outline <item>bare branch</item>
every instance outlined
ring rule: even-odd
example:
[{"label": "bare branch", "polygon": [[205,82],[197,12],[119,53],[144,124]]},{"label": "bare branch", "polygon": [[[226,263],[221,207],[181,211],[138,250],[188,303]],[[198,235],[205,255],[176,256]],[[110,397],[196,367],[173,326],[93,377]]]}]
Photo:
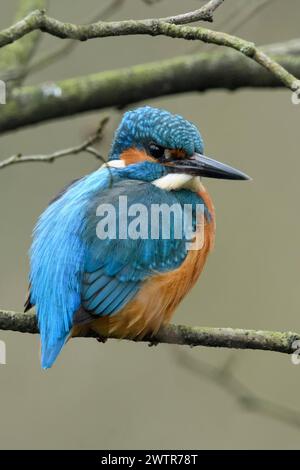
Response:
[{"label": "bare branch", "polygon": [[[229,15],[228,15],[220,22],[218,23],[217,27],[219,30],[225,28],[227,33],[232,34],[236,33],[243,25],[251,20],[260,12],[271,3],[272,0],[265,0],[255,5],[249,4],[249,8],[247,9],[245,3],[241,2],[236,6],[234,12],[233,16],[231,11]],[[197,44],[191,51],[194,52],[199,51],[202,45]],[[243,17],[239,18],[239,13],[242,12],[242,16]],[[233,19],[233,25],[231,23]]]},{"label": "bare branch", "polygon": [[283,82],[285,86],[293,90],[297,90],[297,79],[277,62],[260,50],[252,43],[226,33],[210,30],[201,27],[179,26],[165,23],[161,25],[161,29],[165,35],[175,38],[181,38],[189,40],[200,40],[204,42],[228,47],[232,48],[240,52],[247,57],[252,59],[274,74],[279,80]]},{"label": "bare branch", "polygon": [[[182,325],[168,325],[160,330],[156,335],[144,338],[136,341],[149,342],[153,344],[157,344],[161,343],[194,346],[221,347],[235,349],[246,349],[265,350],[290,354],[295,350],[293,346],[294,341],[300,340],[300,335],[296,333],[292,332],[261,331],[242,329],[222,328],[200,327],[193,327]],[[0,310],[0,330],[4,330],[17,331],[23,333],[38,333],[36,318],[35,313],[22,313]],[[86,337],[97,337],[92,331]],[[116,338],[112,334],[109,338]]]},{"label": "bare branch", "polygon": [[162,34],[157,30],[158,25],[162,23],[167,23],[175,25],[185,24],[202,20],[205,21],[212,21],[212,16],[217,7],[221,5],[224,0],[210,0],[208,3],[199,9],[188,13],[157,19],[131,20],[108,22],[102,21],[85,25],[77,25],[69,23],[64,23],[45,14],[45,10],[37,10],[33,11],[12,26],[0,32],[0,47],[3,47],[18,40],[33,31],[39,30],[60,38],[66,38],[83,41],[94,38],[135,34],[148,34],[153,35]]},{"label": "bare branch", "polygon": [[181,14],[182,15],[170,16],[165,18],[161,18],[160,21],[166,22],[179,25],[186,24],[199,21],[204,21],[213,22],[213,15],[215,11],[225,0],[211,0],[200,8],[192,12]]},{"label": "bare branch", "polygon": [[256,48],[254,44],[239,38],[235,36],[201,27],[183,26],[184,24],[197,21],[206,15],[205,19],[212,14],[212,10],[221,4],[221,0],[212,0],[198,10],[180,15],[157,19],[137,20],[133,20],[114,22],[99,22],[87,25],[77,25],[69,23],[64,23],[46,15],[44,11],[35,11],[30,14],[21,21],[13,26],[0,32],[0,47],[15,41],[30,32],[38,29],[60,38],[67,38],[79,40],[85,40],[95,38],[114,36],[138,34],[145,34],[153,36],[162,35],[174,38],[181,38],[187,40],[198,40],[208,43],[225,46],[237,50],[247,57],[252,59],[271,72],[291,90],[296,90],[298,86],[296,78],[275,61],[269,57],[263,52]]},{"label": "bare branch", "polygon": [[10,157],[4,160],[0,161],[0,169],[16,164],[28,162],[38,162],[51,163],[55,160],[59,158],[71,155],[75,155],[85,151],[86,152],[100,159],[105,163],[104,158],[94,149],[91,146],[100,140],[101,140],[104,128],[108,121],[108,117],[104,117],[106,118],[102,119],[98,128],[95,133],[87,139],[80,145],[65,149],[57,151],[47,155],[36,155],[24,156],[21,154],[17,154]]}]

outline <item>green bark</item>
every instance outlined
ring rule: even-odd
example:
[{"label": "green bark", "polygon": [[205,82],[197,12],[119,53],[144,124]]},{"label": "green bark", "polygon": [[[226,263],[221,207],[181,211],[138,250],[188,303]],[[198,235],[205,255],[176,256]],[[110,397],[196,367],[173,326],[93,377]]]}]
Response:
[{"label": "green bark", "polygon": [[[262,331],[244,329],[201,327],[192,327],[184,325],[169,325],[164,327],[155,336],[149,336],[137,341],[149,342],[156,344],[161,343],[194,346],[221,347],[235,349],[244,349],[265,350],[290,354],[294,352],[296,348],[293,343],[300,340],[300,335],[296,333],[292,332]],[[38,329],[36,317],[34,313],[22,313],[0,310],[0,330],[4,330],[15,331],[23,333],[38,333]],[[86,337],[96,337],[95,333],[91,332]],[[110,338],[114,338],[113,334]]]},{"label": "green bark", "polygon": [[[278,87],[284,85],[275,76],[252,61],[236,52],[219,52],[205,53],[191,55],[145,64],[73,78],[56,82],[15,89],[10,95],[6,105],[1,107],[0,122],[0,132],[2,132],[45,121],[64,117],[87,111],[112,107],[129,105],[143,100],[171,94],[202,91],[214,89],[225,89],[234,90],[244,87]],[[296,76],[300,76],[300,58],[295,56],[279,56],[274,58]]]}]

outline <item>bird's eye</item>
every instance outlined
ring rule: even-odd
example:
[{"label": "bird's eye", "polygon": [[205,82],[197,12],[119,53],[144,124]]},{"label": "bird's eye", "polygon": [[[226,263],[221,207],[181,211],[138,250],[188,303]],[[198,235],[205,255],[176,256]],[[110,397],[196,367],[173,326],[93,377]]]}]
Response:
[{"label": "bird's eye", "polygon": [[162,147],[154,143],[150,143],[148,147],[149,148],[149,152],[151,156],[157,159],[161,159],[164,157],[164,153],[165,151],[164,147]]}]

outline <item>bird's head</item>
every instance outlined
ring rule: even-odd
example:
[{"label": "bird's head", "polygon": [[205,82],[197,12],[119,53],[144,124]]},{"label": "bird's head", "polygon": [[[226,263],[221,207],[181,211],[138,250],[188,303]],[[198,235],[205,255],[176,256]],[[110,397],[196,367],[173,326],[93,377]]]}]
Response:
[{"label": "bird's head", "polygon": [[[171,175],[181,181],[201,176],[205,177],[240,180],[248,180],[248,176],[240,171],[208,157],[204,156],[204,145],[202,137],[196,126],[179,115],[172,114],[164,110],[146,106],[125,113],[121,122],[115,134],[109,158],[109,165],[120,167],[129,167],[133,165],[134,170],[139,173],[141,179],[151,179],[151,174],[155,180],[158,174],[165,175]],[[157,165],[155,167],[149,163]]]}]

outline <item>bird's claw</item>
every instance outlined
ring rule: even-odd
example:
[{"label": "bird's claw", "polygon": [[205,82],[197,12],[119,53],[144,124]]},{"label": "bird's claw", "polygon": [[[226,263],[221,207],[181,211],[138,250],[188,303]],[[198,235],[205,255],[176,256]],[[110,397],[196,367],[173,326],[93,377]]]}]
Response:
[{"label": "bird's claw", "polygon": [[96,340],[101,343],[106,343],[108,339],[107,337],[103,336],[99,336],[101,335],[97,336]]}]

